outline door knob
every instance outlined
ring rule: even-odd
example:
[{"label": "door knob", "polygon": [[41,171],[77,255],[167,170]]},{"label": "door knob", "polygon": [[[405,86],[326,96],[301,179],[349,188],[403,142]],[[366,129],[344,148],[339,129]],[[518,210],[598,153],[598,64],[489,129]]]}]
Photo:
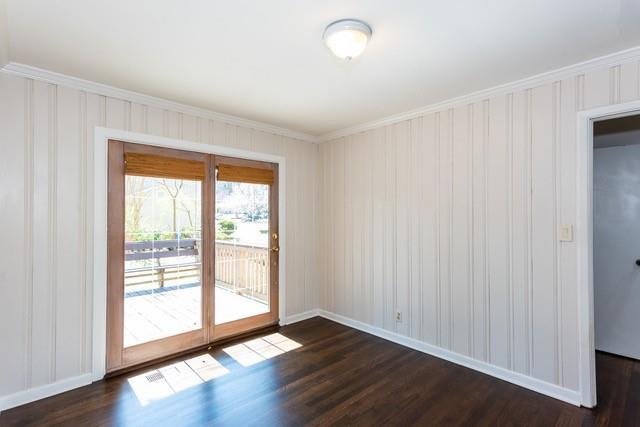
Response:
[{"label": "door knob", "polygon": [[277,246],[273,246],[271,249],[271,251],[275,252],[279,252],[280,248]]},{"label": "door knob", "polygon": [[637,259],[635,262],[636,265],[639,266],[640,266],[640,259]]}]

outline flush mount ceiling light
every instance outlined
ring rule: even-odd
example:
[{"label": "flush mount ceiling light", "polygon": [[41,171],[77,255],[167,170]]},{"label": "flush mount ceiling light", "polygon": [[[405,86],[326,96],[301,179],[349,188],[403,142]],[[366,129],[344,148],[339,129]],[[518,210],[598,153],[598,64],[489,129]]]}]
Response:
[{"label": "flush mount ceiling light", "polygon": [[332,23],[326,27],[323,36],[326,45],[338,58],[350,60],[362,54],[372,33],[371,27],[363,21],[352,19],[343,19]]}]

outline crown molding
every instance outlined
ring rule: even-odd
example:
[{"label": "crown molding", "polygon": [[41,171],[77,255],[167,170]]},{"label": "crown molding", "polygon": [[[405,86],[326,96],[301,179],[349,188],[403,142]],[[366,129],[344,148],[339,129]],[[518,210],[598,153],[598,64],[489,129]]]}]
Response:
[{"label": "crown molding", "polygon": [[640,60],[640,46],[628,49],[592,59],[511,82],[452,98],[402,113],[396,114],[380,119],[326,133],[318,137],[318,142],[325,142],[408,120],[423,116],[427,114],[448,109],[454,107],[472,103],[492,97],[535,87],[550,82],[572,77],[586,72],[595,68],[618,65],[634,61]]},{"label": "crown molding", "polygon": [[547,83],[575,76],[596,68],[623,64],[629,62],[640,60],[640,46],[638,46],[557,69],[446,100],[394,115],[333,131],[317,136],[296,131],[188,105],[70,76],[19,63],[11,62],[3,67],[0,71],[10,74],[74,88],[106,96],[179,112],[266,132],[308,142],[317,143],[325,142],[423,116],[427,114],[483,100],[488,98],[534,87]]},{"label": "crown molding", "polygon": [[68,87],[89,92],[96,94],[169,110],[239,126],[308,142],[319,142],[318,137],[309,134],[235,116],[229,115],[168,100],[91,81],[78,78],[55,72],[19,63],[11,62],[0,70],[5,73]]}]

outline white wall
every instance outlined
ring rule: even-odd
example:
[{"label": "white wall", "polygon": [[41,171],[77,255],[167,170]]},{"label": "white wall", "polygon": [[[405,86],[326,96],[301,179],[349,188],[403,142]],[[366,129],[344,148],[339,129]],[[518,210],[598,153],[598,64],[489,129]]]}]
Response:
[{"label": "white wall", "polygon": [[[320,146],[323,175],[321,186],[323,229],[323,309],[393,332],[573,391],[579,390],[578,323],[575,242],[558,242],[556,231],[560,223],[576,224],[576,111],[639,99],[639,56],[616,65],[591,66],[589,72],[562,72],[563,78],[538,78],[534,83],[507,85],[490,94],[452,102],[396,123],[370,128],[337,138]],[[395,321],[396,310],[402,312],[402,322]]]},{"label": "white wall", "polygon": [[[471,358],[574,392],[578,390],[578,327],[575,243],[556,240],[557,224],[576,222],[576,111],[639,99],[640,55],[636,52],[617,65],[591,65],[588,72],[562,72],[562,79],[541,78],[502,87],[486,96],[475,96],[429,108],[407,120],[389,119],[384,126],[370,126],[318,146],[220,121],[110,96],[0,73],[0,234],[4,242],[0,254],[0,397],[90,372],[91,314],[86,309],[91,297],[91,236],[91,169],[93,128],[97,125],[236,147],[286,156],[287,162],[287,315],[294,315],[316,307]],[[402,311],[402,322],[395,321],[395,311]]]},{"label": "white wall", "polygon": [[54,84],[0,72],[0,237],[0,340],[0,399],[18,392],[76,377],[91,370],[91,327],[92,275],[91,242],[92,218],[92,165],[95,126],[102,126],[281,155],[286,158],[287,241],[286,278],[286,312],[288,316],[318,307],[316,283],[316,230],[317,145],[240,126]]},{"label": "white wall", "polygon": [[0,0],[0,69],[9,62],[9,42],[8,23],[6,11],[6,5],[5,0]]}]

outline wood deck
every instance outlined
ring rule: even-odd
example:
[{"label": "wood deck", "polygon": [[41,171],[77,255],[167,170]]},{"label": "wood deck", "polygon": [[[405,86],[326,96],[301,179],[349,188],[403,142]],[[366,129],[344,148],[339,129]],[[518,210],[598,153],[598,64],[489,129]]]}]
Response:
[{"label": "wood deck", "polygon": [[[151,290],[127,292],[125,301],[124,341],[125,347],[157,339],[200,328],[201,324],[201,287],[198,283],[171,287],[159,288]],[[225,323],[230,321],[268,312],[268,305],[216,286],[215,294],[216,324]]]}]

